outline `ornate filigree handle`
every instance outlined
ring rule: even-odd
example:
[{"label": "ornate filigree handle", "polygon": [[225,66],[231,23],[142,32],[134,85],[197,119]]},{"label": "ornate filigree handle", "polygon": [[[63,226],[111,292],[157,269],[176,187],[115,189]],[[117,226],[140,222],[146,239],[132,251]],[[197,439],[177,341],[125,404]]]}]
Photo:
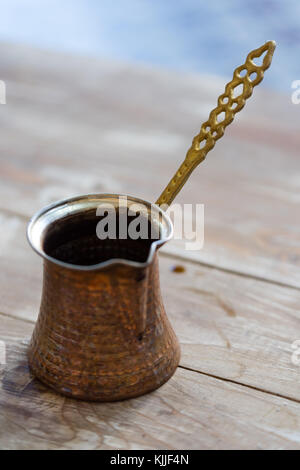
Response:
[{"label": "ornate filigree handle", "polygon": [[[186,158],[156,202],[159,205],[165,204],[170,205],[173,200],[197,165],[203,161],[208,153],[214,146],[217,140],[223,136],[226,127],[233,121],[235,114],[241,110],[245,105],[246,101],[252,94],[253,88],[263,80],[265,70],[269,68],[276,45],[275,41],[268,41],[261,47],[250,52],[244,64],[236,68],[234,72],[232,81],[227,84],[225,88],[225,92],[218,97],[218,104],[216,108],[212,110],[207,121],[202,124],[199,134],[194,137],[191,148],[187,152]],[[260,56],[264,55],[261,66],[254,63],[254,59],[262,57]]]}]

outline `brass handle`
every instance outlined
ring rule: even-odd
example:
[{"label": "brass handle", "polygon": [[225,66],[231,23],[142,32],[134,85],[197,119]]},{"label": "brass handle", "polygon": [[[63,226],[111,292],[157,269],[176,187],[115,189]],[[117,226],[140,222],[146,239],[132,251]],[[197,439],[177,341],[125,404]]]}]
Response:
[{"label": "brass handle", "polygon": [[[252,94],[253,88],[263,80],[264,75],[264,71],[270,67],[273,55],[276,45],[275,41],[268,41],[261,47],[250,52],[247,57],[245,63],[234,70],[233,79],[225,86],[225,92],[218,99],[218,104],[216,108],[212,110],[207,121],[202,124],[199,134],[194,137],[191,147],[188,151],[185,159],[156,202],[159,205],[170,205],[177,194],[183,186],[192,172],[205,158],[207,154],[214,146],[217,140],[223,136],[226,127],[233,121],[235,114],[239,112],[245,105],[246,101]],[[254,64],[254,59],[261,57],[265,53],[261,65]],[[234,92],[237,86],[243,87],[241,93],[236,96]],[[223,114],[224,118],[220,119]]]}]

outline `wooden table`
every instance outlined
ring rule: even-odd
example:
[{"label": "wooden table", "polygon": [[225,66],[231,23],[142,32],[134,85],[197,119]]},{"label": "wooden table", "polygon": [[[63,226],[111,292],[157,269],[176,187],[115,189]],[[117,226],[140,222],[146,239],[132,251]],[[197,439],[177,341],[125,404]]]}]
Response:
[{"label": "wooden table", "polygon": [[[259,89],[204,163],[193,175],[175,202],[205,203],[205,248],[198,252],[184,250],[184,241],[173,240],[160,252],[161,280],[166,309],[181,343],[182,355],[180,366],[171,380],[157,391],[133,400],[108,404],[80,402],[58,396],[30,376],[26,360],[26,349],[38,312],[41,289],[42,262],[29,248],[25,235],[26,223],[33,213],[47,203],[76,194],[95,192],[115,192],[126,193],[154,201],[177,167],[224,85],[221,79],[179,74],[125,64],[107,63],[85,58],[54,54],[25,47],[2,43],[0,47],[0,79],[7,83],[7,105],[0,105],[0,219],[1,223],[0,240],[0,340],[6,343],[7,364],[0,367],[0,447],[5,449],[190,449],[253,448],[257,449],[300,448],[300,367],[292,362],[292,343],[300,337],[300,208],[299,107],[291,104],[290,98]],[[177,265],[184,266],[184,272],[178,274],[172,269]],[[242,61],[240,57],[232,57],[232,68]]]}]

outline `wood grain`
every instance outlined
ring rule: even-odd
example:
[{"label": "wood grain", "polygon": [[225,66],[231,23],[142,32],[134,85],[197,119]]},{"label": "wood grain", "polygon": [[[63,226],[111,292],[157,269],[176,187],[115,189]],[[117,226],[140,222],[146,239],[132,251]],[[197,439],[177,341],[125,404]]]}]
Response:
[{"label": "wood grain", "polygon": [[54,393],[32,378],[28,370],[25,350],[33,326],[23,321],[1,316],[0,335],[7,342],[8,364],[0,368],[0,449],[207,449],[300,449],[300,404],[233,384],[225,383],[220,380],[179,368],[174,377],[157,391],[136,399],[108,404],[88,403],[64,398]]},{"label": "wood grain", "polygon": [[[198,76],[178,75],[163,71],[49,53],[24,47],[1,44],[0,49],[1,78],[7,82],[7,105],[0,107],[0,208],[29,216],[46,203],[71,195],[96,191],[124,192],[154,201],[184,156],[193,136],[213,106],[226,81]],[[205,203],[205,248],[199,252],[187,252],[181,241],[173,241],[164,248],[167,252],[227,269],[293,286],[300,287],[300,230],[298,222],[299,184],[299,108],[291,103],[290,98],[259,89],[206,161],[195,173],[176,201],[184,203]],[[234,67],[239,58],[232,58]]]},{"label": "wood grain", "polygon": [[[179,261],[163,254],[160,258],[160,270],[161,284],[167,313],[181,342],[182,354],[181,362],[182,366],[294,399],[300,401],[300,366],[293,365],[291,358],[293,352],[292,343],[299,339],[300,305],[300,290],[287,288],[237,275],[225,273],[220,270],[204,267],[195,263]],[[0,298],[0,311],[31,322],[36,320],[40,301],[42,274],[41,269],[42,261],[29,247],[25,238],[25,222],[15,216],[1,214],[2,225],[8,227],[9,238],[5,240],[2,234],[0,270],[0,284],[2,288],[2,294]],[[173,268],[179,265],[184,269],[182,273],[175,273]]]}]

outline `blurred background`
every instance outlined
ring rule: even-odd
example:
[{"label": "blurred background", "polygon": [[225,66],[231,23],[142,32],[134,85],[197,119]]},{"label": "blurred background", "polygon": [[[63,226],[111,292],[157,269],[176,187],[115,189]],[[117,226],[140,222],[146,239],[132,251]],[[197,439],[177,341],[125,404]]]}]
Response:
[{"label": "blurred background", "polygon": [[285,92],[289,92],[292,80],[297,79],[299,72],[298,50],[300,42],[300,0],[215,0],[211,1],[195,0],[113,0],[19,0],[1,1],[0,28],[0,39],[12,41],[60,51],[64,51],[120,61],[126,61],[163,67],[179,71],[198,72],[202,74],[225,76],[231,75],[233,67],[229,56],[242,57],[250,50],[257,47],[270,39],[275,39],[279,45],[273,62],[272,73],[267,75],[263,85]]},{"label": "blurred background", "polygon": [[[233,69],[244,62],[248,52],[272,39],[278,42],[272,65],[250,99],[204,162],[193,174],[178,196],[175,202],[205,205],[205,247],[197,253],[184,250],[184,240],[174,240],[162,248],[166,252],[245,274],[300,286],[300,250],[299,203],[300,199],[299,120],[300,105],[292,104],[292,82],[300,79],[299,61],[300,31],[300,0],[148,0],[11,0],[0,4],[0,80],[6,84],[7,105],[0,106],[0,215],[5,213],[13,228],[2,234],[2,253],[12,253],[26,264],[28,248],[24,237],[25,225],[20,224],[47,203],[80,194],[113,192],[134,195],[153,202],[157,199],[184,158],[193,138],[207,119],[226,83],[231,80]],[[6,265],[11,266],[11,254]]]}]

